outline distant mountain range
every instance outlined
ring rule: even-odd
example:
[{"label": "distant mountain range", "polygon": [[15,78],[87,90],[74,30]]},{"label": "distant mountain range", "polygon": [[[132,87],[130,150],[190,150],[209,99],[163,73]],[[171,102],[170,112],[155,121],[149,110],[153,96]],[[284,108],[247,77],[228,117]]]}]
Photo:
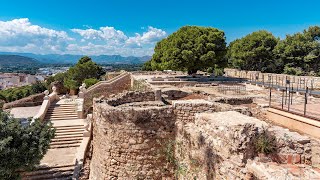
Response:
[{"label": "distant mountain range", "polygon": [[[84,56],[85,55],[77,55],[65,54],[61,55],[57,54],[50,54],[44,55],[29,53],[24,53],[4,52],[0,52],[0,60],[1,60],[0,65],[4,65],[5,64],[1,64],[1,62],[6,63],[5,57],[8,61],[8,58],[14,62],[20,62],[17,64],[25,63],[30,64],[34,63],[59,64],[76,63],[80,58]],[[100,55],[96,56],[88,56],[91,57],[96,63],[103,64],[138,64],[143,63],[151,59],[151,56],[145,56],[139,57],[131,56],[125,57],[118,55]],[[18,63],[14,63],[7,61],[7,64],[16,64]],[[26,61],[27,62],[22,62],[22,61]]]},{"label": "distant mountain range", "polygon": [[39,64],[39,61],[36,60],[32,58],[18,55],[0,55],[0,65],[3,66],[15,66],[32,65]]}]

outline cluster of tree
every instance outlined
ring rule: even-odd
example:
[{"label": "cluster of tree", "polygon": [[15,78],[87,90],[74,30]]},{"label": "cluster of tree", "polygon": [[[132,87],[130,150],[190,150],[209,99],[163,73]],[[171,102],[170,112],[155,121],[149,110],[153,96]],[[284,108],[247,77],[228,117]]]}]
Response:
[{"label": "cluster of tree", "polygon": [[52,82],[57,81],[63,84],[67,89],[72,90],[76,90],[80,87],[83,82],[86,83],[87,87],[92,85],[98,82],[101,76],[105,74],[105,73],[100,65],[98,65],[92,61],[92,59],[86,56],[83,56],[78,62],[78,63],[71,67],[70,67],[68,71],[63,73],[59,73],[54,76],[49,77],[47,80],[47,85],[51,84]]},{"label": "cluster of tree", "polygon": [[190,74],[194,73],[198,70],[206,70],[210,67],[217,69],[225,67],[227,64],[227,60],[225,59],[225,55],[227,50],[226,45],[226,40],[224,32],[215,28],[207,27],[190,26],[186,26],[181,28],[176,32],[170,35],[166,38],[157,43],[151,60],[147,62],[143,65],[142,70],[166,70],[166,69],[187,71]]},{"label": "cluster of tree", "polygon": [[39,82],[33,83],[35,84],[20,87],[16,87],[8,89],[2,90],[0,92],[0,99],[6,102],[10,102],[21,99],[22,98],[27,97],[31,95],[44,92],[47,88],[45,83]]},{"label": "cluster of tree", "polygon": [[42,123],[38,120],[33,121],[35,122],[30,123],[30,119],[27,123],[23,123],[18,119],[16,119],[10,116],[6,113],[0,110],[0,173],[0,179],[5,180],[19,179],[20,174],[19,171],[27,171],[32,169],[41,162],[40,161],[48,150],[51,139],[54,137],[54,130],[51,124]]},{"label": "cluster of tree", "polygon": [[270,32],[264,31],[260,31],[254,32],[240,39],[238,39],[230,43],[227,55],[230,63],[233,67],[245,70],[250,70],[277,73],[283,73],[297,75],[316,75],[320,76],[320,69],[319,71],[320,63],[320,27],[316,26],[312,26],[300,33],[296,33],[292,35],[287,35],[285,39],[281,40],[273,36]]},{"label": "cluster of tree", "polygon": [[281,40],[273,36],[273,34],[264,30],[254,32],[244,37],[231,42],[227,48],[226,45],[224,32],[214,28],[210,28],[193,26],[185,26],[180,29],[166,38],[157,43],[154,54],[151,60],[147,62],[143,65],[142,70],[163,70],[167,69],[188,71],[189,73],[193,73],[197,70],[204,70],[221,72],[221,69],[227,66],[244,70],[248,70],[277,73],[282,73],[298,75],[315,75],[320,76],[320,27],[316,26],[310,27],[302,32],[296,33],[292,35],[287,35],[285,39]]}]

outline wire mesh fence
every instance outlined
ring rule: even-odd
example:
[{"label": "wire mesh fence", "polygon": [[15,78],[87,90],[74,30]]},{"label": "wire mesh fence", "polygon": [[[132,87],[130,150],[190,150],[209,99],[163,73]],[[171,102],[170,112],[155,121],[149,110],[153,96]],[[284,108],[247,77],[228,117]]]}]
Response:
[{"label": "wire mesh fence", "polygon": [[283,89],[278,89],[276,90],[270,87],[269,90],[269,106],[273,108],[288,112],[313,119],[320,120],[320,104],[319,100],[318,100],[312,96],[308,86],[305,90],[306,91],[297,91],[291,86],[292,87],[287,87]]},{"label": "wire mesh fence", "polygon": [[218,92],[225,94],[235,95],[236,94],[240,95],[241,94],[246,94],[246,86],[242,85],[234,84],[219,84],[218,87]]}]

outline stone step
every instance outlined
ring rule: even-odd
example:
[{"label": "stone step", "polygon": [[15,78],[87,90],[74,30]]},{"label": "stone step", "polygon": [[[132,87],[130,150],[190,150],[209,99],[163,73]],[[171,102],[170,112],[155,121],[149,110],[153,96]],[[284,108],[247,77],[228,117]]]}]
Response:
[{"label": "stone step", "polygon": [[71,108],[67,107],[69,108],[48,108],[48,111],[75,111],[76,109],[76,107],[69,107]]},{"label": "stone step", "polygon": [[59,113],[57,114],[66,113],[77,113],[75,109],[71,109],[73,110],[59,110],[49,111],[48,109],[47,114],[52,114]]},{"label": "stone step", "polygon": [[47,114],[46,117],[56,118],[65,117],[77,117],[77,114],[52,114],[54,115],[50,114]]},{"label": "stone step", "polygon": [[59,142],[64,141],[62,142],[67,141],[82,141],[83,139],[83,137],[72,137],[70,138],[55,138],[50,141],[53,142]]},{"label": "stone step", "polygon": [[80,135],[81,134],[82,136],[83,132],[83,131],[79,132],[60,132],[56,133],[58,132],[54,133],[57,135],[55,136],[61,136],[74,135]]},{"label": "stone step", "polygon": [[74,110],[77,108],[75,107],[50,107],[47,109],[51,111],[56,110]]},{"label": "stone step", "polygon": [[83,125],[79,124],[80,125],[73,125],[59,126],[54,126],[55,129],[68,129],[79,128],[83,128]]},{"label": "stone step", "polygon": [[80,147],[80,143],[78,144],[68,144],[54,145],[50,145],[50,149],[66,148],[75,147]]},{"label": "stone step", "polygon": [[74,106],[77,104],[51,104],[50,108],[51,107],[61,107],[70,106]]},{"label": "stone step", "polygon": [[57,130],[55,131],[60,130],[84,130],[84,126],[82,125],[78,127],[67,127],[59,128],[53,127],[53,129]]},{"label": "stone step", "polygon": [[57,118],[59,117],[55,117],[53,118],[45,118],[45,120],[74,120],[79,118],[77,117],[63,117],[59,118],[61,117]]},{"label": "stone step", "polygon": [[47,109],[74,109],[78,106],[51,106]]},{"label": "stone step", "polygon": [[55,132],[58,133],[74,132],[82,132],[85,130],[83,129],[56,129]]},{"label": "stone step", "polygon": [[52,179],[71,179],[74,169],[74,165],[67,165],[63,166],[51,167],[46,167],[40,168],[34,171],[30,172],[23,172],[22,175],[22,180],[33,180]]},{"label": "stone step", "polygon": [[56,135],[54,138],[55,140],[67,138],[83,138],[83,134],[76,134],[74,135]]},{"label": "stone step", "polygon": [[57,113],[76,113],[76,110],[74,109],[72,110],[49,110],[46,112],[52,114]]},{"label": "stone step", "polygon": [[57,116],[61,115],[59,116],[64,115],[77,115],[77,113],[75,112],[60,112],[56,113],[46,113],[47,117],[49,115],[53,116],[51,115],[56,116]]},{"label": "stone step", "polygon": [[50,148],[51,146],[60,145],[64,145],[71,144],[69,145],[76,144],[80,144],[81,142],[81,140],[72,140],[74,141],[70,140],[66,140],[68,141],[63,141],[51,142],[50,144]]}]

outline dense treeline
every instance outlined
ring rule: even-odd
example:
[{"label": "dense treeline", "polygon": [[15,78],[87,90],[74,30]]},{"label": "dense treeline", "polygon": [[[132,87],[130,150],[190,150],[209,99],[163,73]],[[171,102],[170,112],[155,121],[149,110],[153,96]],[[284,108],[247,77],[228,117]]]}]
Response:
[{"label": "dense treeline", "polygon": [[16,87],[3,90],[0,91],[0,99],[6,102],[11,102],[22,98],[27,97],[31,95],[44,92],[47,88],[45,83],[39,82],[33,83],[35,84],[20,87]]},{"label": "dense treeline", "polygon": [[167,69],[188,71],[190,75],[198,70],[220,72],[222,68],[227,67],[236,68],[244,70],[248,70],[277,73],[282,73],[298,75],[313,75],[320,76],[320,27],[316,26],[312,26],[302,32],[299,32],[292,35],[287,35],[285,39],[281,40],[268,31],[263,30],[254,32],[232,42],[226,47],[224,32],[218,29],[193,26],[185,26],[180,29],[166,38],[157,43],[154,54],[151,60],[145,63],[142,68],[144,70],[163,70]]},{"label": "dense treeline", "polygon": [[285,39],[281,40],[279,38],[275,38],[270,32],[264,31],[260,31],[254,32],[240,39],[238,39],[230,43],[227,56],[232,67],[233,67],[245,70],[255,70],[264,72],[283,73],[297,75],[315,75],[320,76],[320,27],[316,26],[312,26],[302,32],[296,33],[292,35],[287,35]]}]

